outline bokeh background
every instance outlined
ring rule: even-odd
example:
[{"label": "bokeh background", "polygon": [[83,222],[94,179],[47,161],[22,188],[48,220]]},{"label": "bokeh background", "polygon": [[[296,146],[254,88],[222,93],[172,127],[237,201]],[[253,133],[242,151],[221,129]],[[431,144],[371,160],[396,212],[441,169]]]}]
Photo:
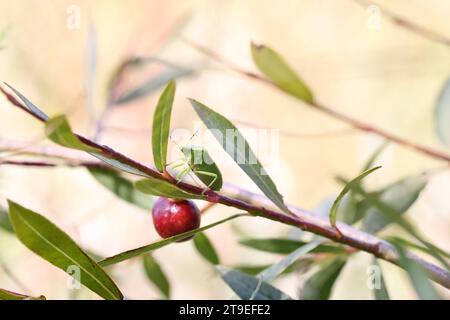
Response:
[{"label": "bokeh background", "polygon": [[[101,114],[107,102],[108,82],[119,64],[131,56],[154,56],[197,71],[193,75],[179,79],[171,127],[192,129],[200,122],[185,97],[194,97],[239,123],[250,123],[258,127],[279,129],[279,161],[268,170],[288,202],[312,210],[325,199],[338,193],[341,187],[335,180],[336,174],[353,178],[382,141],[375,136],[349,130],[346,125],[315,111],[296,100],[270,87],[243,77],[195,50],[181,39],[190,39],[218,53],[226,60],[245,69],[256,71],[250,56],[250,41],[264,43],[279,51],[310,86],[318,100],[335,109],[417,142],[445,150],[436,137],[433,121],[433,108],[439,93],[450,72],[450,49],[425,39],[382,19],[380,28],[368,28],[369,12],[351,0],[244,0],[130,1],[0,0],[0,29],[7,29],[0,53],[0,79],[13,85],[49,114],[68,113],[73,127],[80,133],[92,134],[93,121]],[[3,200],[7,197],[42,213],[71,235],[83,247],[104,256],[110,255],[160,239],[153,228],[150,214],[118,200],[98,183],[83,169],[56,168],[52,169],[0,166],[0,192]],[[171,280],[174,299],[225,299],[233,296],[211,266],[196,253],[191,242],[167,246],[154,254]],[[153,112],[160,90],[155,90],[152,94],[113,109],[108,115],[101,141],[145,163],[152,163],[150,130]],[[66,274],[30,252],[12,236],[0,230],[0,262],[34,294],[43,294],[52,299],[69,298]],[[450,250],[450,172],[445,170],[432,175],[426,188],[407,215],[425,235],[444,249]],[[238,245],[237,241],[245,236],[258,237],[284,236],[292,230],[278,223],[243,219],[207,231],[208,235],[216,247],[224,264],[269,263],[279,260],[281,256],[257,252]],[[368,186],[376,188],[401,178],[443,165],[437,161],[391,144],[377,160],[384,168],[367,179]],[[380,4],[422,25],[450,36],[449,2],[445,0],[379,0]],[[42,126],[0,97],[0,142],[27,142],[44,145]],[[371,299],[372,295],[366,284],[370,256],[362,253],[352,258],[335,287],[332,299]],[[132,299],[153,299],[161,297],[158,291],[146,278],[140,260],[131,260],[115,267],[111,273],[125,295]],[[405,273],[390,264],[381,263],[392,298],[416,299]],[[161,64],[154,63],[132,71],[125,80],[122,89],[130,89],[161,72]],[[226,180],[251,190],[258,190],[233,162],[225,162],[221,168]],[[276,281],[275,285],[295,297],[302,279],[294,274]],[[207,223],[234,212],[229,208],[216,206],[204,216],[203,223]],[[21,292],[21,288],[0,268],[0,287]],[[68,27],[72,5],[80,9],[80,29]],[[97,298],[95,294],[85,291],[78,298]],[[393,226],[384,233],[402,234]],[[223,157],[218,148],[213,154]],[[448,291],[439,290],[449,299]]]}]

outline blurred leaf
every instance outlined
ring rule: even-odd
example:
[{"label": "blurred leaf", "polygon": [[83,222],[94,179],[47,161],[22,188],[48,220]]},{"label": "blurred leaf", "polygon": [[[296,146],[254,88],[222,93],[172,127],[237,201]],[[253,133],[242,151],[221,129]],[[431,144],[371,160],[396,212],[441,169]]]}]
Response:
[{"label": "blurred leaf", "polygon": [[392,223],[396,223],[412,236],[419,241],[429,249],[431,254],[447,268],[447,270],[450,270],[450,267],[446,260],[441,256],[442,249],[439,248],[422,237],[412,224],[401,216],[402,212],[394,208],[395,204],[394,202],[391,206],[389,203],[384,202],[380,199],[380,195],[371,193],[367,193],[361,186],[357,185],[352,185],[351,187],[354,191],[358,193],[364,197],[368,204],[378,209],[378,212],[383,215],[386,220]]},{"label": "blurred leaf", "polygon": [[221,224],[236,218],[242,216],[242,214],[237,214],[227,218],[197,229],[193,230],[174,236],[165,239],[151,244],[134,249],[120,253],[111,257],[105,259],[99,262],[99,265],[103,267],[118,263],[147,253],[165,246],[177,241],[187,238],[198,233],[214,227]]},{"label": "blurred leaf", "polygon": [[301,247],[291,253],[282,259],[278,262],[272,265],[268,268],[258,274],[258,278],[264,281],[270,282],[285,271],[289,267],[301,257],[308,253],[312,250],[319,246],[323,240],[316,239]]},{"label": "blurred leaf", "polygon": [[445,145],[450,145],[450,84],[450,78],[449,78],[442,89],[440,94],[436,102],[434,113],[434,117],[435,127],[439,138]]},{"label": "blurred leaf", "polygon": [[[415,202],[426,185],[426,180],[424,176],[420,175],[420,176],[407,177],[396,182],[379,191],[378,199],[382,202],[396,211],[398,215],[403,215],[412,205]],[[365,217],[363,221],[363,230],[369,233],[374,234],[380,231],[392,221],[387,218],[381,213],[379,209],[373,206],[367,206],[365,214],[364,212]]]},{"label": "blurred leaf", "polygon": [[0,208],[0,228],[10,233],[14,233],[13,227],[12,226],[8,215],[6,210],[2,208]]},{"label": "blurred leaf", "polygon": [[95,84],[97,68],[97,35],[95,27],[91,19],[89,23],[88,33],[86,47],[86,66],[85,85],[85,89],[87,106],[87,110],[90,115],[92,122],[95,118]]},{"label": "blurred leaf", "polygon": [[345,266],[346,260],[339,257],[339,258],[334,259],[322,267],[309,278],[305,283],[301,291],[300,299],[305,300],[327,300],[330,298],[334,284],[339,276],[344,266]]},{"label": "blurred leaf", "polygon": [[167,181],[154,178],[147,178],[149,179],[140,180],[135,183],[136,188],[143,193],[152,195],[178,199],[205,199],[207,196],[201,195],[192,194],[181,189],[172,184]]},{"label": "blurred leaf", "polygon": [[145,172],[143,172],[136,168],[125,163],[123,163],[111,156],[106,156],[100,153],[101,151],[81,141],[77,135],[73,133],[69,123],[64,115],[62,115],[49,119],[46,123],[46,133],[49,139],[58,144],[69,148],[84,151],[101,160],[109,165],[118,169],[135,175],[148,176]]},{"label": "blurred leaf", "polygon": [[73,133],[69,123],[64,115],[60,115],[52,118],[47,121],[45,130],[48,138],[52,141],[62,146],[83,151],[95,153],[100,152],[95,148],[91,147],[80,141],[80,139]]},{"label": "blurred leaf", "polygon": [[278,86],[282,90],[294,96],[307,103],[313,103],[314,98],[310,90],[306,85],[278,53],[270,48],[263,45],[257,45],[252,42],[251,47],[253,60],[259,70]]},{"label": "blurred leaf", "polygon": [[259,273],[268,268],[272,265],[268,264],[265,264],[263,265],[238,265],[232,266],[232,269],[245,273],[249,275],[255,276]]},{"label": "blurred leaf", "polygon": [[282,196],[278,191],[274,183],[270,177],[266,172],[246,141],[237,128],[226,118],[196,100],[190,99],[192,105],[199,116],[224,149],[259,188],[272,202],[286,213],[291,214],[284,202]]},{"label": "blurred leaf", "polygon": [[359,184],[365,177],[376,170],[380,169],[381,167],[380,166],[365,171],[349,182],[346,185],[335,200],[330,210],[330,215],[329,217],[331,226],[336,227],[336,222],[337,214],[340,203],[347,192],[351,191],[351,185],[355,184]]},{"label": "blurred leaf", "polygon": [[141,176],[148,177],[148,174],[135,167],[125,163],[119,161],[119,160],[112,158],[114,157],[109,157],[102,155],[99,153],[90,153],[91,155],[104,162],[112,167],[125,172],[135,175]]},{"label": "blurred leaf", "polygon": [[41,120],[46,121],[48,120],[48,116],[42,111],[34,104],[24,96],[17,90],[11,86],[7,83],[5,83],[22,101],[29,111]]},{"label": "blurred leaf", "polygon": [[[394,242],[403,247],[408,247],[416,249],[426,253],[429,254],[433,255],[433,254],[428,247],[422,246],[408,240],[401,238],[393,236],[392,237],[388,237],[386,240],[389,242]],[[450,259],[450,254],[438,248],[435,248],[439,253],[440,254],[445,257]]]},{"label": "blurred leaf", "polygon": [[407,257],[403,249],[400,245],[393,243],[399,254],[399,264],[402,268],[406,270],[408,274],[412,284],[419,298],[423,300],[439,300],[441,299],[433,285],[427,276],[426,272],[419,264],[412,260]]},{"label": "blurred leaf", "polygon": [[216,252],[216,251],[208,238],[203,232],[199,232],[194,239],[194,244],[198,252],[208,261],[212,264],[215,265],[220,264],[219,258]]},{"label": "blurred leaf", "polygon": [[252,299],[257,300],[293,300],[290,297],[278,289],[272,286],[266,282],[259,279],[255,277],[248,275],[236,270],[229,269],[225,267],[221,266],[216,266],[222,278],[227,284],[241,299],[246,300]]},{"label": "blurred leaf", "polygon": [[[270,268],[271,264],[266,264],[262,265],[236,265],[231,267],[234,269],[253,276],[257,276],[260,273],[266,269]],[[298,265],[294,264],[284,270],[285,271],[279,275],[281,276],[286,275],[295,271],[297,271],[297,266]]]},{"label": "blurred leaf", "polygon": [[122,95],[112,102],[117,105],[120,104],[128,103],[132,101],[145,96],[157,90],[165,84],[172,79],[175,79],[184,77],[189,76],[195,73],[195,71],[191,69],[170,69],[156,76],[152,76],[149,80],[136,88]]},{"label": "blurred leaf", "polygon": [[143,193],[134,188],[133,182],[121,176],[117,171],[101,168],[88,168],[89,171],[94,178],[102,185],[113,193],[119,198],[137,206],[145,210],[149,210],[153,208],[154,198]]},{"label": "blurred leaf", "polygon": [[376,300],[390,300],[390,297],[388,292],[380,265],[379,265],[377,260],[374,256],[373,261],[373,265],[377,266],[380,271],[379,277],[380,275],[380,286],[382,286],[378,289],[374,286],[373,290],[374,296]]},{"label": "blurred leaf", "polygon": [[182,150],[185,156],[188,158],[190,167],[194,174],[207,186],[211,189],[217,191],[221,189],[223,184],[223,181],[221,173],[218,167],[213,160],[206,149],[200,146],[192,146],[188,147],[183,147]]},{"label": "blurred leaf", "polygon": [[[297,240],[277,238],[268,238],[264,239],[250,238],[239,241],[240,244],[257,250],[274,253],[283,254],[288,254],[303,246],[307,244],[307,242]],[[344,247],[340,246],[323,245],[320,245],[311,251],[313,253],[345,253]]]},{"label": "blurred leaf", "polygon": [[386,140],[376,149],[367,161],[363,167],[363,168],[362,172],[366,171],[373,167],[374,167],[376,161],[381,154],[386,148],[389,144],[390,141]]},{"label": "blurred leaf", "polygon": [[80,268],[80,282],[105,299],[122,299],[123,297],[120,291],[111,279],[86,253],[82,251],[70,237],[51,222],[42,216],[13,202],[8,200],[10,218],[15,231],[20,241],[32,251],[57,267],[70,274],[67,269],[73,266]]},{"label": "blurred leaf", "polygon": [[46,300],[46,298],[42,295],[38,297],[33,297],[17,293],[9,291],[4,289],[0,289],[0,300]]},{"label": "blurred leaf", "polygon": [[168,300],[170,297],[170,284],[165,274],[156,260],[149,254],[143,255],[143,263],[145,272],[147,276],[152,283],[156,285],[161,292]]},{"label": "blurred leaf", "polygon": [[174,98],[176,87],[176,83],[172,80],[167,85],[160,97],[153,116],[152,137],[152,147],[154,162],[156,167],[160,172],[164,172],[167,162],[167,149],[170,127],[171,114]]}]

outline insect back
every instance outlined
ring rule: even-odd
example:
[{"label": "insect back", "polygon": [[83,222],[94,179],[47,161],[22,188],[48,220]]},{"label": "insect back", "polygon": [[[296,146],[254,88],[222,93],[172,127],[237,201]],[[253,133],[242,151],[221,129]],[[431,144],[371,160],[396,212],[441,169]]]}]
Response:
[{"label": "insect back", "polygon": [[219,169],[211,157],[206,149],[200,146],[188,146],[182,148],[182,151],[185,156],[190,167],[193,173],[209,188],[216,191],[220,190],[223,184],[222,176]]}]

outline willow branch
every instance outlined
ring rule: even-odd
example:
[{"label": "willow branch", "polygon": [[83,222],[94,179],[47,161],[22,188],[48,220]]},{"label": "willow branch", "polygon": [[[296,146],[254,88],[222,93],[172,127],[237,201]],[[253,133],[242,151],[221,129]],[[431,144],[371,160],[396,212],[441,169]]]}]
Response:
[{"label": "willow branch", "polygon": [[[203,188],[179,181],[176,186],[186,191],[198,195],[206,194],[208,202],[222,204],[240,210],[245,211],[254,216],[268,219],[296,227],[301,229],[327,238],[331,240],[369,253],[379,258],[390,262],[399,265],[399,256],[397,250],[390,244],[386,241],[342,223],[337,224],[339,231],[331,226],[328,220],[304,209],[293,206],[289,207],[295,215],[286,215],[275,208],[270,200],[265,197],[257,195],[230,184],[226,184],[220,193],[209,190],[205,193]],[[131,166],[151,177],[173,183],[173,181],[167,178],[154,169],[129,158],[107,146],[100,145],[78,134],[78,138],[84,143],[95,148],[105,156],[115,159],[123,163]],[[450,290],[450,273],[438,266],[428,262],[422,259],[410,252],[407,252],[408,257],[414,260],[422,266],[427,272],[430,278]],[[98,166],[107,166],[103,163],[99,163]],[[39,117],[33,116],[43,122]],[[16,99],[15,102],[20,104]],[[24,105],[19,108],[23,109]],[[80,161],[80,165],[84,164]]]},{"label": "willow branch", "polygon": [[374,5],[380,8],[382,14],[387,18],[393,23],[398,26],[424,38],[432,41],[437,42],[450,47],[450,39],[444,35],[435,31],[428,29],[417,24],[400,16],[392,11],[389,10],[372,1],[364,0],[354,0],[354,2],[366,8],[372,5]]},{"label": "willow branch", "polygon": [[[450,162],[450,154],[441,151],[422,144],[417,143],[396,135],[369,123],[359,120],[348,115],[335,110],[315,101],[310,104],[305,104],[333,118],[349,125],[357,130],[369,133],[374,134],[394,143],[424,155],[443,161]],[[250,79],[262,82],[278,89],[279,90],[278,86],[270,80],[258,74],[248,71],[242,69],[229,62],[225,59],[215,52],[193,41],[184,39],[183,41],[186,43],[212,59],[227,66],[231,70]]]}]

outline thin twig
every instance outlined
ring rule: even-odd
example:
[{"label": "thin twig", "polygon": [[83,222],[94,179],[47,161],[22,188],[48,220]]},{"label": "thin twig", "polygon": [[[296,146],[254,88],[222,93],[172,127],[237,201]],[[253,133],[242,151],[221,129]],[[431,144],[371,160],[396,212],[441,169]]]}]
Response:
[{"label": "thin twig", "polygon": [[[209,207],[218,203],[244,210],[258,216],[298,227],[316,234],[322,235],[334,241],[348,245],[352,248],[365,251],[387,261],[398,264],[398,257],[395,248],[387,242],[374,236],[361,231],[345,224],[338,223],[339,228],[342,232],[343,236],[338,235],[333,227],[330,226],[328,220],[304,209],[290,205],[289,208],[297,216],[291,217],[279,212],[274,208],[271,201],[265,197],[240,188],[227,182],[222,189],[222,194],[218,195],[214,202],[209,202]],[[408,256],[422,265],[428,272],[431,279],[450,289],[450,274],[446,271],[435,265],[429,263],[408,252]],[[201,194],[204,189],[179,182],[178,186],[190,192]],[[34,162],[35,165],[41,167],[53,167],[60,164],[41,162]],[[103,162],[96,162],[94,166],[111,168]],[[82,166],[85,162],[81,160],[78,164]],[[26,166],[32,165],[30,161]],[[15,164],[20,166],[20,161]],[[57,151],[58,156],[61,151]]]},{"label": "thin twig", "polygon": [[[429,147],[406,139],[393,134],[366,122],[361,121],[350,116],[335,110],[317,102],[313,102],[307,106],[309,106],[340,121],[348,124],[352,127],[361,131],[374,134],[384,138],[397,144],[416,151],[417,152],[443,161],[450,162],[450,154]],[[223,59],[220,55],[205,47],[190,40],[189,41],[185,40],[185,42],[217,61],[224,64],[234,71],[237,72],[246,77],[263,82],[277,88],[277,85],[270,80],[263,77],[252,72],[243,70],[232,65],[228,64],[227,60]]]},{"label": "thin twig", "polygon": [[450,46],[450,38],[442,34],[432,30],[428,29],[417,24],[400,16],[392,11],[389,10],[372,1],[364,0],[352,0],[356,3],[366,8],[372,5],[374,5],[380,9],[382,14],[387,18],[393,23],[400,27],[416,34],[422,37],[432,41],[440,43],[447,46]]}]

